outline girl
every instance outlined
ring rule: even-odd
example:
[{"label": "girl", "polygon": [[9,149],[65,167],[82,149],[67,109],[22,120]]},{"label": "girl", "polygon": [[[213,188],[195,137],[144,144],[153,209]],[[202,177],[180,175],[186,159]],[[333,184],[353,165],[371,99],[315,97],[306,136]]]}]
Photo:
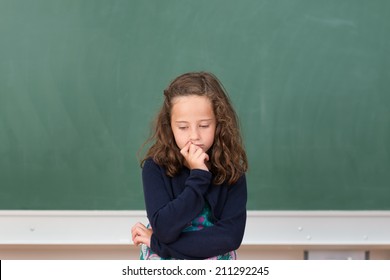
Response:
[{"label": "girl", "polygon": [[153,143],[141,165],[146,209],[150,227],[139,223],[132,227],[132,239],[135,245],[141,245],[141,259],[236,259],[235,251],[241,244],[245,228],[247,193],[245,173],[247,169],[247,159],[240,135],[237,116],[222,85],[215,76],[209,73],[200,72],[183,74],[174,80],[164,92],[165,100],[156,120],[154,133],[150,139]]}]

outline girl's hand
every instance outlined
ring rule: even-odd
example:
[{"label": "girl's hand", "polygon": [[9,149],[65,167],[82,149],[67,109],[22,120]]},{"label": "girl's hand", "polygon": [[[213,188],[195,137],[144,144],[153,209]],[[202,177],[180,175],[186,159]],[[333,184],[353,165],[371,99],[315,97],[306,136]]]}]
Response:
[{"label": "girl's hand", "polygon": [[132,236],[132,240],[135,245],[138,246],[142,244],[144,244],[149,247],[150,247],[151,237],[153,233],[153,231],[150,227],[150,229],[146,228],[146,226],[139,222],[133,226],[131,230]]},{"label": "girl's hand", "polygon": [[180,151],[183,156],[185,159],[187,164],[190,169],[201,169],[207,171],[209,171],[208,166],[207,168],[206,162],[209,161],[209,157],[207,153],[203,151],[204,150],[200,147],[196,145],[191,142],[188,142]]}]

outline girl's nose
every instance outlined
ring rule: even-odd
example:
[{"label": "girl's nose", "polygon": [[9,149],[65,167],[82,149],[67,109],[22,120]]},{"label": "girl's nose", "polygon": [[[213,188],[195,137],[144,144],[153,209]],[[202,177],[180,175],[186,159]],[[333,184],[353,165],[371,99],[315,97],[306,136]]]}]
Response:
[{"label": "girl's nose", "polygon": [[199,140],[199,132],[197,128],[193,128],[191,131],[190,138],[191,141],[194,141]]}]

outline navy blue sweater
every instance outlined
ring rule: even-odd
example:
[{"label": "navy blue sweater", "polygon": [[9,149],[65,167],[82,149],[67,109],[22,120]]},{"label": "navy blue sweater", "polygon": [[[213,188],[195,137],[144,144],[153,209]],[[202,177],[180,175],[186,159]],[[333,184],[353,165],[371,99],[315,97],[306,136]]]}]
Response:
[{"label": "navy blue sweater", "polygon": [[[148,158],[143,167],[142,176],[147,214],[153,233],[151,240],[151,249],[161,257],[165,258],[192,259],[203,259],[223,254],[238,248],[242,242],[246,221],[246,210],[247,194],[246,179],[244,174],[235,184],[229,186],[225,184],[217,186],[212,183],[213,178],[210,172],[198,169],[190,170],[184,167],[178,175],[172,178],[166,175],[166,170]],[[205,228],[199,231],[182,232],[195,217],[201,212],[205,205],[205,201],[210,203],[214,226]]]}]

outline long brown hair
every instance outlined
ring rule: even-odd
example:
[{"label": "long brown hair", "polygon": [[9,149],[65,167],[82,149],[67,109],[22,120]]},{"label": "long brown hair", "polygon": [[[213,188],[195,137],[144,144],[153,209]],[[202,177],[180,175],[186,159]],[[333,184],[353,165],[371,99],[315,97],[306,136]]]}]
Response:
[{"label": "long brown hair", "polygon": [[158,164],[166,168],[167,175],[172,177],[178,174],[183,166],[184,160],[176,143],[174,137],[171,127],[171,116],[172,102],[175,97],[192,95],[205,96],[211,101],[216,119],[216,127],[214,143],[208,152],[210,158],[211,168],[210,170],[214,176],[214,183],[219,185],[226,181],[229,184],[233,184],[239,179],[241,175],[247,171],[248,166],[247,157],[243,145],[239,127],[238,117],[232,106],[226,91],[221,83],[213,74],[205,72],[190,72],[182,75],[173,80],[170,84],[164,91],[164,102],[155,120],[153,132],[146,143],[153,142],[145,157],[141,162],[141,167],[146,159],[151,157]]}]

